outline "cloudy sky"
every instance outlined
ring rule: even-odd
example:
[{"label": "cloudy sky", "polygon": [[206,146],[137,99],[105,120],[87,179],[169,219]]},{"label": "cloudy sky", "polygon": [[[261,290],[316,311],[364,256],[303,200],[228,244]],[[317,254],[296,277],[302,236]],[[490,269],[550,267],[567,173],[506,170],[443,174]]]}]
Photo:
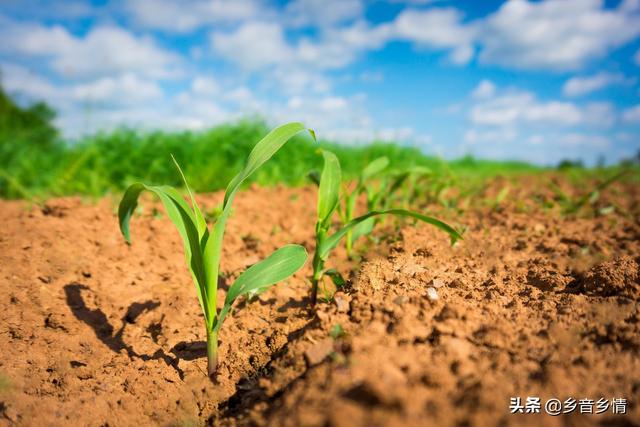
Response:
[{"label": "cloudy sky", "polygon": [[87,1],[1,0],[0,5],[0,66],[3,87],[21,102],[44,99],[59,111],[57,123],[69,138],[122,124],[147,129],[200,129],[248,115],[260,115],[273,124],[301,119],[321,136],[350,144],[364,143],[376,138],[397,140],[449,158],[470,153],[484,158],[523,159],[547,165],[564,158],[580,158],[590,163],[603,154],[609,162],[633,155],[640,149],[640,0],[447,1],[443,0],[295,0],[288,2],[260,0],[155,0]]}]

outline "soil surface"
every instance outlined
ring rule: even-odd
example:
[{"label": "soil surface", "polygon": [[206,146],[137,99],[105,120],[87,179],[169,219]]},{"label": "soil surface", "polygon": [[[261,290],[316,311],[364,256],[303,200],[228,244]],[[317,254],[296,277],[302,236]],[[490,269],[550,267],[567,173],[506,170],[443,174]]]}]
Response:
[{"label": "soil surface", "polygon": [[[0,425],[104,426],[183,425],[363,426],[499,426],[522,425],[577,426],[640,426],[640,189],[619,183],[599,199],[600,214],[590,207],[573,216],[561,215],[558,209],[542,207],[551,196],[530,179],[523,178],[498,209],[478,199],[463,210],[428,206],[422,208],[465,230],[464,239],[452,247],[446,235],[428,226],[386,220],[368,240],[357,243],[360,261],[348,260],[341,248],[328,263],[350,278],[346,287],[311,311],[308,306],[310,265],[251,302],[239,302],[221,330],[219,370],[215,385],[207,377],[203,322],[178,235],[154,199],[144,198],[141,212],[132,219],[132,246],[125,245],[117,226],[115,198],[89,202],[76,198],[50,200],[43,209],[23,202],[0,201]],[[310,188],[251,188],[237,197],[225,237],[219,298],[241,271],[285,243],[301,243],[312,253],[316,189]],[[626,414],[615,415],[611,407],[599,414],[544,415],[544,404],[549,399],[626,399]],[[510,414],[510,397],[541,397],[542,414]],[[222,193],[197,197],[210,210],[220,203]],[[502,184],[497,180],[485,193],[494,197]]]}]

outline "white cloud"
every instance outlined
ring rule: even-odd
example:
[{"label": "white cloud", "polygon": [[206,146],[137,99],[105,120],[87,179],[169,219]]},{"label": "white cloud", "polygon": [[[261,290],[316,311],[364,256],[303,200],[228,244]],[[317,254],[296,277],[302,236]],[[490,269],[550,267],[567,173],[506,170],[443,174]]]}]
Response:
[{"label": "white cloud", "polygon": [[605,128],[609,128],[616,122],[617,114],[613,105],[609,102],[593,102],[585,105],[582,109],[582,120],[583,124],[593,127]]},{"label": "white cloud", "polygon": [[136,74],[127,73],[116,77],[105,77],[90,83],[80,84],[72,87],[71,94],[75,99],[83,103],[98,103],[122,105],[138,105],[147,101],[162,98],[163,92],[159,85],[154,81],[139,78]]},{"label": "white cloud", "polygon": [[600,148],[608,148],[611,144],[610,139],[600,135],[594,135],[590,134],[588,135],[577,133],[569,133],[554,137],[553,141],[558,143],[562,145],[573,146],[589,147]]},{"label": "white cloud", "polygon": [[368,23],[359,21],[347,26],[326,33],[318,40],[314,40],[309,37],[303,37],[295,43],[287,41],[284,27],[274,22],[269,23],[257,21],[252,21],[244,24],[235,30],[214,32],[210,36],[212,47],[217,54],[248,72],[260,71],[264,79],[279,82],[282,88],[289,94],[310,90],[317,92],[327,92],[331,85],[325,74],[326,70],[341,69],[355,61],[360,52],[381,47],[387,39],[390,31],[388,26],[371,27]]},{"label": "white cloud", "polygon": [[288,22],[293,26],[298,27],[311,26],[330,27],[359,18],[364,14],[364,6],[362,0],[294,0],[288,4],[285,10],[285,14]]},{"label": "white cloud", "polygon": [[484,79],[478,84],[471,94],[472,98],[478,99],[489,98],[494,95],[496,91],[496,87],[491,81]]},{"label": "white cloud", "polygon": [[283,28],[276,23],[256,22],[247,22],[232,32],[216,32],[210,35],[212,46],[219,55],[247,70],[258,70],[265,67],[284,63],[291,60],[293,53],[285,38]]},{"label": "white cloud", "polygon": [[573,97],[587,94],[607,87],[616,84],[624,83],[626,80],[623,74],[617,73],[600,72],[594,75],[581,77],[579,76],[573,77],[567,80],[563,86],[562,91],[565,96]]},{"label": "white cloud", "polygon": [[128,10],[133,16],[136,23],[144,27],[173,32],[189,32],[208,25],[217,24],[226,24],[245,21],[257,16],[269,17],[269,13],[258,0],[133,0],[125,3]]},{"label": "white cloud", "polygon": [[616,122],[616,112],[614,106],[609,102],[595,102],[579,105],[572,102],[554,100],[540,101],[534,93],[514,88],[499,91],[491,82],[483,81],[471,92],[471,98],[476,101],[471,107],[469,113],[469,120],[475,125],[498,127],[507,127],[542,125],[560,127],[570,127],[582,125],[594,128],[609,128]]},{"label": "white cloud", "polygon": [[337,111],[344,111],[347,107],[347,102],[345,98],[333,96],[329,96],[320,100],[319,105],[320,109],[326,111],[332,112]]},{"label": "white cloud", "polygon": [[464,141],[469,144],[490,143],[507,143],[515,141],[518,136],[517,131],[513,128],[508,127],[504,128],[487,130],[485,129],[478,129],[472,128],[465,132]]},{"label": "white cloud", "polygon": [[423,48],[440,49],[454,49],[449,58],[456,64],[466,64],[473,56],[474,51],[472,45],[475,35],[475,27],[471,25],[464,25],[462,21],[463,15],[456,9],[450,8],[423,10],[407,9],[400,13],[393,22],[394,38],[410,41]]},{"label": "white cloud", "polygon": [[66,78],[92,78],[128,72],[134,72],[145,76],[162,77],[174,76],[177,72],[176,65],[180,64],[180,57],[157,46],[150,37],[138,37],[120,27],[95,27],[83,37],[76,37],[60,26],[47,27],[39,24],[21,23],[7,21],[0,29],[0,38],[3,42],[0,46],[0,51],[31,57],[40,57],[49,60],[53,69]]},{"label": "white cloud", "polygon": [[604,9],[602,0],[574,0],[530,2],[525,0],[509,0],[483,23],[480,37],[483,47],[479,58],[483,61],[516,68],[566,70],[578,69],[594,58],[602,57],[608,50],[618,47],[632,40],[640,34],[640,17],[633,8],[624,5],[616,9]]},{"label": "white cloud", "polygon": [[193,79],[191,83],[191,88],[192,92],[211,96],[218,95],[221,90],[217,81],[209,77],[198,76]]},{"label": "white cloud", "polygon": [[60,99],[63,95],[59,89],[41,76],[25,67],[17,64],[2,62],[0,65],[0,74],[2,86],[11,94],[26,96],[31,100],[40,100],[55,101]]},{"label": "white cloud", "polygon": [[622,112],[622,120],[627,123],[636,124],[640,124],[640,104],[637,105],[629,108]]},{"label": "white cloud", "polygon": [[473,106],[470,113],[470,119],[472,123],[482,125],[503,126],[524,123],[553,124],[564,126],[574,125],[580,123],[584,117],[578,107],[571,103],[556,101],[540,102],[531,92],[515,91],[510,93],[503,94],[496,97],[479,103]]}]

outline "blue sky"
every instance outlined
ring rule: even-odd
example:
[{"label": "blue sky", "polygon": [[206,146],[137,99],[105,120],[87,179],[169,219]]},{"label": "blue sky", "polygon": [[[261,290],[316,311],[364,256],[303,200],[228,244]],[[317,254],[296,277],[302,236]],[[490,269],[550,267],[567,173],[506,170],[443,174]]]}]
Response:
[{"label": "blue sky", "polygon": [[69,138],[122,125],[145,129],[200,129],[249,115],[259,115],[273,124],[301,119],[321,136],[348,144],[363,144],[375,139],[392,139],[449,158],[470,154],[485,158],[526,160],[551,165],[564,158],[581,159],[590,164],[603,155],[609,163],[636,154],[640,146],[640,0],[447,1],[441,0],[178,0],[80,1],[4,0],[0,5],[0,67],[3,87],[21,102],[44,99],[58,110],[57,124]]}]

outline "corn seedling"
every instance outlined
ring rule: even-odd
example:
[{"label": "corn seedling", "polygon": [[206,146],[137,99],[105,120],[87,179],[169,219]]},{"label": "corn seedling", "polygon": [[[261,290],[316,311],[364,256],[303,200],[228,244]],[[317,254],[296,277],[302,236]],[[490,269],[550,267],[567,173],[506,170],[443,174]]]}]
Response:
[{"label": "corn seedling", "polygon": [[371,218],[382,215],[394,215],[411,217],[429,224],[433,225],[449,234],[452,244],[463,237],[455,229],[438,219],[412,211],[400,209],[372,210],[341,225],[337,231],[331,233],[332,217],[340,202],[341,171],[340,164],[336,156],[331,152],[324,150],[322,154],[324,158],[324,166],[320,177],[317,208],[316,237],[316,247],[313,259],[313,270],[311,296],[311,304],[315,305],[317,299],[318,285],[326,274],[334,280],[343,281],[339,274],[331,269],[325,271],[325,264],[331,252],[347,234],[351,230]]},{"label": "corn seedling", "polygon": [[[388,166],[389,162],[388,158],[383,156],[374,160],[365,167],[360,174],[355,188],[350,193],[344,186],[344,207],[341,207],[339,202],[337,207],[341,218],[341,221],[346,224],[354,218],[355,209],[358,197],[363,193],[367,193],[367,202],[368,208],[370,211],[382,195],[382,191],[374,191],[372,186],[367,186],[367,181],[384,170]],[[345,243],[347,254],[351,258],[354,243],[362,236],[368,234],[373,228],[375,219],[371,218],[370,220],[364,221],[357,226],[347,232],[345,239]]]},{"label": "corn seedling", "polygon": [[564,215],[572,215],[576,214],[585,206],[595,206],[599,199],[602,192],[608,187],[625,176],[628,171],[622,171],[601,182],[590,191],[578,196],[572,196],[563,191],[555,182],[550,181],[549,186],[554,193]]},{"label": "corn seedling", "polygon": [[[267,258],[255,264],[242,273],[229,288],[222,308],[218,312],[217,305],[217,288],[223,238],[226,224],[234,198],[242,183],[277,152],[289,139],[306,128],[301,123],[289,123],[273,130],[255,145],[249,156],[243,169],[231,181],[227,187],[221,212],[210,230],[178,163],[174,161],[188,193],[191,205],[171,186],[153,186],[142,183],[134,183],[127,189],[119,206],[120,229],[127,242],[130,243],[129,221],[136,207],[139,194],[145,190],[154,193],[161,201],[168,216],[176,227],[182,239],[187,263],[196,287],[199,303],[204,315],[207,341],[208,373],[210,377],[215,374],[218,360],[218,333],[223,322],[236,298],[243,296],[251,297],[293,274],[303,266],[307,257],[306,249],[298,245],[287,245],[278,249]],[[315,138],[313,131],[309,130],[310,134]]]}]

